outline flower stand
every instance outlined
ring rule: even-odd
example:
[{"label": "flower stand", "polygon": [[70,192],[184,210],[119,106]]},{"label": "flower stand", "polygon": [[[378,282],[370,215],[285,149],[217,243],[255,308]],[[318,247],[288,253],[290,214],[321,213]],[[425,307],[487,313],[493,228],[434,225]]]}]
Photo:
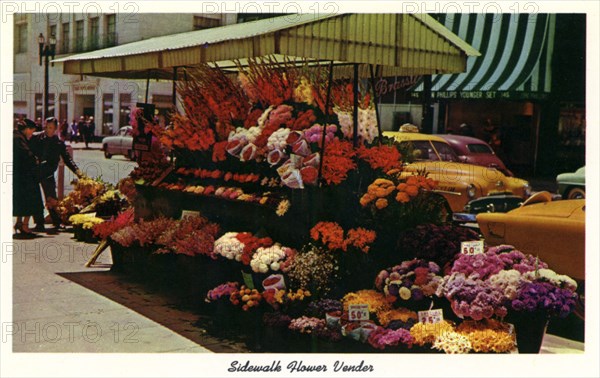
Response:
[{"label": "flower stand", "polygon": [[515,328],[517,347],[520,354],[536,354],[540,352],[541,347],[546,330],[549,321],[548,317],[545,313],[535,312],[521,312],[517,313],[511,313],[507,316],[506,321],[513,324]]}]

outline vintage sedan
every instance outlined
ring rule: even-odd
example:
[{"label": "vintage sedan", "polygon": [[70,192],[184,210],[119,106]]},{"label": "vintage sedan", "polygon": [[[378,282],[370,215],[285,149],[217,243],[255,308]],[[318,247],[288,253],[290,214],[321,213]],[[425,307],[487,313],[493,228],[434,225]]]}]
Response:
[{"label": "vintage sedan", "polygon": [[571,173],[563,173],[558,175],[556,179],[558,186],[558,194],[562,195],[563,199],[578,199],[585,198],[585,167],[582,167]]},{"label": "vintage sedan", "polygon": [[480,231],[483,235],[487,244],[492,245],[509,244],[521,251],[538,257],[548,264],[549,268],[560,274],[568,275],[578,282],[578,292],[581,298],[576,309],[577,316],[584,317],[585,247],[585,199],[579,199],[552,201],[553,195],[548,192],[538,192],[532,196],[518,208],[506,213],[481,213],[476,216]]},{"label": "vintage sedan", "polygon": [[126,126],[120,128],[119,132],[113,136],[105,137],[102,141],[102,149],[106,158],[110,159],[114,155],[123,155],[130,159],[130,160],[134,160],[136,156],[135,152],[132,147],[133,138],[132,133],[132,126]]},{"label": "vintage sedan", "polygon": [[449,134],[436,134],[449,143],[461,162],[495,168],[499,170],[507,176],[513,176],[513,174],[505,165],[495,153],[491,147],[485,142],[477,138],[459,135]]},{"label": "vintage sedan", "polygon": [[384,132],[385,136],[393,138],[399,143],[402,150],[409,152],[408,160],[412,162],[405,165],[403,175],[409,175],[425,171],[429,176],[438,182],[437,192],[443,196],[452,212],[461,212],[470,201],[478,198],[487,197],[496,199],[501,196],[525,200],[531,193],[531,189],[527,181],[512,177],[508,177],[496,168],[462,163],[450,145],[443,139],[437,136],[413,132]]}]

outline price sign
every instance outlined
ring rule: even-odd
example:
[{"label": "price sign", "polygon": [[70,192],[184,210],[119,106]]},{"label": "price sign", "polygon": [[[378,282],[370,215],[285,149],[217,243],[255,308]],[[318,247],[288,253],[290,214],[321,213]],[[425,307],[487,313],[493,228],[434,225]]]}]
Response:
[{"label": "price sign", "polygon": [[191,217],[200,216],[200,212],[198,211],[186,210],[182,210],[181,219],[185,219],[187,217]]},{"label": "price sign", "polygon": [[476,241],[471,241],[461,242],[461,253],[471,255],[484,253],[484,242],[483,240],[480,240]]},{"label": "price sign", "polygon": [[432,310],[424,311],[419,311],[418,314],[418,318],[420,323],[425,323],[434,324],[439,323],[443,321],[443,310],[441,309],[436,309]]},{"label": "price sign", "polygon": [[348,311],[349,321],[362,321],[369,320],[369,314],[368,305],[366,304],[350,304],[348,307]]}]

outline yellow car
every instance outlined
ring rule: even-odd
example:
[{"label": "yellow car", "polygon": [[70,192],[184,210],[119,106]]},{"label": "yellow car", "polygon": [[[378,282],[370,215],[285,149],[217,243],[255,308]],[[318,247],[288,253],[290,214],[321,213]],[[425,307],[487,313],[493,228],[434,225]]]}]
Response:
[{"label": "yellow car", "polygon": [[539,192],[526,201],[518,208],[506,213],[481,213],[477,215],[477,220],[480,230],[488,244],[492,245],[507,244],[512,245],[522,252],[532,254],[548,264],[550,268],[561,274],[565,274],[579,281],[583,281],[585,277],[585,199],[552,201],[552,195],[547,192]]},{"label": "yellow car", "polygon": [[411,163],[405,164],[403,175],[411,175],[418,172],[426,172],[430,177],[438,182],[437,192],[445,198],[452,212],[461,212],[470,201],[487,196],[504,195],[515,196],[525,200],[531,193],[531,189],[527,181],[512,177],[508,177],[495,168],[469,164],[460,163],[459,159],[449,144],[443,139],[437,136],[413,132],[384,132],[384,136],[395,139],[400,145],[403,151],[408,151]]}]

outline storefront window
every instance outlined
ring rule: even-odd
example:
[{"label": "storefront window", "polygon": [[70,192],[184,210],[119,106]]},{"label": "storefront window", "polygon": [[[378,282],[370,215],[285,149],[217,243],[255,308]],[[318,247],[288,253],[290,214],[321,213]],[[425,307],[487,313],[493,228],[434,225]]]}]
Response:
[{"label": "storefront window", "polygon": [[585,146],[585,112],[584,108],[578,107],[563,107],[560,111],[558,126],[558,132],[560,144],[563,146]]},{"label": "storefront window", "polygon": [[120,127],[127,126],[129,123],[129,118],[131,102],[131,95],[129,94],[120,94],[120,108],[119,123]]},{"label": "storefront window", "polygon": [[102,116],[103,114],[102,123],[102,131],[103,135],[113,135],[113,94],[103,94],[103,109]]}]

